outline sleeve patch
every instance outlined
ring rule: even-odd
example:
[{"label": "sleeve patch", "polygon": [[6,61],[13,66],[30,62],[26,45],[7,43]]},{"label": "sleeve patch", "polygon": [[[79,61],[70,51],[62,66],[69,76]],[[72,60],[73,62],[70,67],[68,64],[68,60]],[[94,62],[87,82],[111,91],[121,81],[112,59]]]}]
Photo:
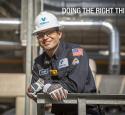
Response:
[{"label": "sleeve patch", "polygon": [[79,59],[78,58],[74,58],[72,62],[72,65],[76,65],[79,64]]},{"label": "sleeve patch", "polygon": [[71,50],[73,51],[72,52],[73,56],[83,56],[83,49],[81,48],[75,48]]}]

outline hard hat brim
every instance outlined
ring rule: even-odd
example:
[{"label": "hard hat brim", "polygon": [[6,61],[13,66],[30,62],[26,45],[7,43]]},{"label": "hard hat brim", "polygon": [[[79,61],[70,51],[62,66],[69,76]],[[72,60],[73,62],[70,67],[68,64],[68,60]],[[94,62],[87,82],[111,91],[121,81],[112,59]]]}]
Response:
[{"label": "hard hat brim", "polygon": [[34,35],[41,31],[48,29],[54,28],[57,27],[61,28],[61,25],[57,25],[57,26],[48,27],[44,28],[46,27],[42,28],[41,28],[34,30],[32,34]]}]

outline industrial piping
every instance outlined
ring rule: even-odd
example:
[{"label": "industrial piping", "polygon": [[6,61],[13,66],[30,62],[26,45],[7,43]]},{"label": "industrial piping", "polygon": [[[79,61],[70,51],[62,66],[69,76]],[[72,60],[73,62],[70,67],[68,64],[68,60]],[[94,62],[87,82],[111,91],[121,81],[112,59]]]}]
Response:
[{"label": "industrial piping", "polygon": [[[18,30],[21,23],[21,21],[19,19],[15,18],[0,18],[0,30]],[[0,41],[0,50],[10,50],[17,49],[21,49],[21,47],[20,43],[16,42],[6,41]]]},{"label": "industrial piping", "polygon": [[110,23],[109,22],[105,22],[99,21],[100,22],[93,21],[87,22],[89,21],[85,22],[86,21],[82,22],[78,22],[74,21],[74,22],[69,21],[69,22],[64,21],[60,21],[60,24],[64,26],[65,28],[70,29],[72,28],[72,30],[74,26],[75,27],[74,29],[78,28],[76,27],[81,28],[90,27],[90,28],[94,27],[94,28],[98,27],[102,27],[104,30],[110,34],[110,41],[109,46],[110,44],[110,49],[109,53],[110,51],[109,67],[109,73],[112,74],[120,74],[120,46],[119,33],[117,29]]},{"label": "industrial piping", "polygon": [[[104,22],[100,21],[98,22],[94,21],[80,22],[75,21],[73,22],[69,21],[71,22],[65,21],[60,21],[60,24],[64,26],[65,26],[66,29],[71,29],[72,27],[72,30],[74,26],[75,26],[74,30],[76,27],[83,28],[89,27],[91,28],[102,27],[109,35],[110,33],[110,53],[109,68],[109,73],[114,74],[119,74],[120,72],[120,46],[119,33],[117,29],[112,24],[108,22]],[[5,25],[3,26],[2,27],[2,28],[0,28],[1,29],[4,27],[4,28],[8,29],[12,28],[10,29],[14,29],[18,28],[18,27],[21,23],[22,22],[17,19],[10,19],[6,20],[4,19],[0,19],[0,25]]]},{"label": "industrial piping", "polygon": [[19,29],[19,24],[20,26],[21,22],[19,19],[15,18],[0,18],[0,30],[6,30]]}]

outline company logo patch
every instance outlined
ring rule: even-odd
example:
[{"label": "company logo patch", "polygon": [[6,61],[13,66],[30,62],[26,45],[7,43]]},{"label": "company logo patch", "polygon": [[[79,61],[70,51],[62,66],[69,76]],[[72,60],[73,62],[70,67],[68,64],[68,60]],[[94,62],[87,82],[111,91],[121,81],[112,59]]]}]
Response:
[{"label": "company logo patch", "polygon": [[46,17],[42,17],[41,20],[44,21],[46,20]]},{"label": "company logo patch", "polygon": [[79,59],[78,58],[74,58],[73,62],[71,63],[74,65],[79,64]]},{"label": "company logo patch", "polygon": [[76,48],[72,49],[73,56],[83,56],[83,49],[81,48]]},{"label": "company logo patch", "polygon": [[39,75],[45,75],[49,73],[49,69],[43,69],[39,70]]},{"label": "company logo patch", "polygon": [[50,22],[48,21],[47,21],[46,17],[41,17],[40,25],[41,24],[42,25]]},{"label": "company logo patch", "polygon": [[59,63],[59,68],[58,66],[59,69],[69,66],[68,59],[69,58],[64,58],[60,60]]}]

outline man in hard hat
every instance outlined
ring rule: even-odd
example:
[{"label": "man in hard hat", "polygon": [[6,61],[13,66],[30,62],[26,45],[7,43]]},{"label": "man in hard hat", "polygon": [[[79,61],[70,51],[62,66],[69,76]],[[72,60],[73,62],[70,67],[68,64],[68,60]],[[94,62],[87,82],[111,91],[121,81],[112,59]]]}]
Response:
[{"label": "man in hard hat", "polygon": [[[88,57],[84,49],[79,46],[79,45],[68,43],[63,42],[61,39],[62,35],[61,26],[58,21],[56,17],[52,14],[48,12],[42,12],[36,17],[35,22],[35,29],[33,33],[34,37],[35,35],[38,40],[39,44],[43,49],[45,51],[39,56],[35,59],[35,62],[33,66],[32,75],[31,85],[29,87],[27,91],[27,95],[31,98],[35,100],[36,100],[36,96],[37,92],[42,92],[48,94],[54,100],[59,101],[67,98],[67,94],[70,93],[92,93],[96,92],[96,89],[94,80],[89,66],[89,62]],[[65,105],[67,109],[62,108],[59,107],[64,105],[57,105],[59,106],[54,105],[52,111],[53,112],[57,115],[76,115],[77,111],[72,108],[76,108],[75,104],[71,109],[68,105]],[[98,115],[96,111],[95,113],[92,113],[92,115]],[[91,111],[90,114],[91,115]]]}]

